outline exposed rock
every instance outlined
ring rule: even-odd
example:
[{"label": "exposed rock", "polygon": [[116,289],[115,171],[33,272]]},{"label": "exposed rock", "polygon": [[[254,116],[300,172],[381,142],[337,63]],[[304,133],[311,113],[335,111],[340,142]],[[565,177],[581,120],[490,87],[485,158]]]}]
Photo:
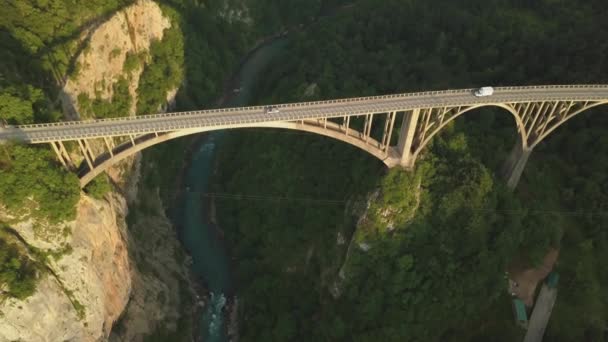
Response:
[{"label": "exposed rock", "polygon": [[223,8],[219,11],[218,16],[223,19],[230,23],[239,22],[249,25],[253,25],[253,19],[250,14],[247,6],[242,2],[238,2],[225,1],[223,4]]},{"label": "exposed rock", "polygon": [[[92,336],[86,336],[83,324],[78,318],[69,299],[63,293],[61,286],[51,277],[45,277],[38,285],[36,293],[24,301],[8,300],[0,305],[0,310],[3,314],[0,318],[0,341],[64,341],[68,340],[83,341],[91,341],[96,339]],[[101,334],[96,334],[98,338]]]},{"label": "exposed rock", "polygon": [[[373,241],[365,241],[366,231],[373,230],[374,224],[373,220],[378,220],[387,233],[393,232],[399,226],[403,226],[415,217],[420,204],[422,191],[421,182],[418,182],[415,189],[416,201],[410,209],[404,212],[404,208],[396,208],[390,205],[380,206],[374,205],[383,195],[380,189],[376,189],[367,196],[365,201],[361,201],[354,205],[349,209],[355,215],[359,217],[356,225],[356,229],[351,238],[341,266],[340,267],[337,276],[329,287],[330,292],[334,298],[340,298],[344,284],[347,280],[349,258],[352,252],[354,247],[363,252],[367,252],[373,248]],[[343,233],[338,233],[337,245],[342,245],[341,234]]]},{"label": "exposed rock", "polygon": [[239,337],[238,330],[239,323],[238,320],[238,309],[239,305],[238,298],[236,294],[228,307],[228,325],[227,330],[228,340],[231,342],[238,342]]},{"label": "exposed rock", "polygon": [[[80,66],[78,74],[68,79],[61,92],[61,97],[65,115],[68,120],[77,120],[81,118],[81,113],[78,98],[79,94],[85,94],[91,99],[99,98],[105,100],[110,100],[113,96],[113,85],[122,77],[126,79],[128,83],[129,94],[133,100],[129,112],[122,115],[135,115],[137,103],[137,90],[144,63],[139,63],[138,67],[127,74],[123,69],[124,64],[128,54],[136,55],[141,54],[139,58],[143,58],[148,61],[145,57],[153,41],[162,39],[164,30],[171,26],[170,20],[164,16],[158,4],[150,0],[141,0],[117,13],[97,28],[90,36],[87,46],[76,60],[76,64]],[[120,185],[124,185],[124,174],[133,168],[134,159],[128,158],[108,170],[108,174],[113,181]],[[105,151],[105,145],[97,141],[90,141],[90,146],[95,155]],[[75,153],[70,157],[77,165],[83,161],[83,156],[79,153]],[[173,101],[177,89],[170,92],[167,96],[167,101]],[[82,39],[88,35],[83,31]]]},{"label": "exposed rock", "polygon": [[358,246],[362,251],[366,252],[370,250],[371,249],[371,245],[369,243],[361,242],[357,244],[359,245]]},{"label": "exposed rock", "polygon": [[337,239],[336,244],[339,245],[344,245],[346,242],[346,240],[343,233],[342,232],[338,232],[337,235]]},{"label": "exposed rock", "polygon": [[306,88],[303,95],[305,97],[311,97],[317,94],[318,92],[318,85],[315,83],[313,83],[306,87]]},{"label": "exposed rock", "polygon": [[[99,201],[83,196],[78,205],[76,221],[66,224],[71,233],[66,235],[61,243],[56,239],[48,240],[27,231],[32,224],[17,224],[11,226],[30,246],[61,246],[51,249],[55,252],[61,251],[66,242],[73,249],[58,260],[49,257],[47,265],[52,272],[43,276],[34,295],[23,301],[10,299],[0,304],[0,310],[3,314],[2,323],[0,327],[0,340],[49,341],[95,341],[107,337],[113,323],[120,315],[127,303],[131,287],[130,273],[131,267],[126,246],[124,216],[126,212],[125,202],[120,196],[108,195],[106,201]],[[64,224],[54,227],[64,232]],[[48,230],[54,226],[48,225]]]},{"label": "exposed rock", "polygon": [[186,257],[178,240],[174,229],[166,216],[157,190],[140,188],[138,203],[129,204],[135,215],[135,222],[129,227],[130,237],[129,249],[136,264],[132,274],[133,288],[129,304],[121,319],[118,327],[112,332],[111,341],[141,341],[145,335],[150,335],[160,328],[172,331],[177,328],[177,323],[184,311],[190,311],[195,310],[195,295],[189,274],[190,260]]},{"label": "exposed rock", "polygon": [[[117,193],[109,193],[102,202],[83,195],[78,205],[76,221],[55,225],[10,215],[0,210],[0,220],[5,221],[28,245],[61,256],[57,258],[49,257],[46,263],[48,270],[42,274],[35,293],[24,300],[7,299],[0,302],[0,341],[98,341],[107,340],[116,321],[120,318],[126,323],[120,333],[111,334],[114,339],[129,341],[141,340],[160,326],[175,327],[181,313],[179,309],[185,292],[186,299],[193,292],[188,272],[187,259],[178,260],[180,246],[175,233],[165,216],[157,195],[149,198],[157,202],[135,221],[134,227],[141,230],[151,244],[143,243],[139,238],[131,236],[126,224],[127,200]],[[77,76],[67,81],[63,89],[62,101],[68,119],[78,119],[78,95],[84,93],[93,98],[111,99],[113,90],[112,86],[123,74],[123,66],[127,53],[140,53],[148,50],[152,41],[162,39],[163,31],[171,25],[169,19],[164,17],[159,6],[151,0],[141,0],[117,13],[90,34],[89,45],[77,59],[81,69]],[[132,158],[107,172],[131,203],[137,198],[140,169],[139,158]],[[129,115],[135,115],[136,92],[143,66],[141,65],[128,76],[129,92],[134,100]],[[170,106],[175,96],[175,90],[166,95]],[[92,150],[98,151],[104,147],[91,141]],[[74,161],[78,162],[81,157],[74,155]],[[154,265],[145,270],[143,265]]]},{"label": "exposed rock", "polygon": [[[85,93],[92,99],[99,95],[101,99],[111,99],[113,95],[112,85],[122,76],[127,76],[123,71],[123,66],[128,53],[135,54],[148,51],[152,40],[162,40],[164,30],[171,25],[169,19],[164,16],[158,4],[150,0],[141,0],[119,12],[95,30],[90,39],[88,46],[78,58],[76,63],[81,67],[77,77],[68,79],[63,89],[64,97],[64,108],[70,119],[79,119],[78,94]],[[143,66],[140,67],[130,73],[129,84],[129,92],[134,100],[129,114],[134,115],[137,98],[137,89]]]},{"label": "exposed rock", "polygon": [[128,203],[132,203],[135,199],[137,195],[141,168],[141,154],[139,153],[126,159],[106,170],[106,175],[120,188]]}]

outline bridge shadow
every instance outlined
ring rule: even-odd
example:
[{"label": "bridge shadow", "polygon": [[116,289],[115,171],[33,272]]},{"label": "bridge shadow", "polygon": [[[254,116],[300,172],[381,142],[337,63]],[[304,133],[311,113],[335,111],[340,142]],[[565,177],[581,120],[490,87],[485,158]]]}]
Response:
[{"label": "bridge shadow", "polygon": [[11,85],[19,87],[25,83],[47,90],[51,89],[53,79],[50,73],[42,68],[42,63],[38,59],[22,46],[22,44],[18,41],[6,30],[0,29],[0,85]]},{"label": "bridge shadow", "polygon": [[[114,155],[127,151],[134,146],[133,143],[134,141],[135,145],[141,144],[151,140],[157,138],[156,134],[152,133],[139,136],[134,138],[132,143],[130,139],[121,143],[112,149],[112,153],[106,151],[98,155],[92,162],[94,168],[112,159]],[[79,178],[81,178],[87,174],[92,171],[89,166],[86,160],[83,160],[77,168],[76,172]],[[121,161],[120,159],[117,163]]]}]

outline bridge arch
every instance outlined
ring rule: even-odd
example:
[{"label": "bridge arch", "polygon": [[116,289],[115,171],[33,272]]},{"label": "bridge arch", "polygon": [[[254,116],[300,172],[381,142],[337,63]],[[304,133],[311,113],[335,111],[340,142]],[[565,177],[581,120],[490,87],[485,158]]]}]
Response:
[{"label": "bridge arch", "polygon": [[446,126],[459,117],[468,112],[485,107],[495,107],[504,109],[510,113],[514,118],[518,132],[518,136],[524,148],[528,148],[528,132],[526,132],[522,119],[516,108],[510,104],[496,103],[492,103],[490,104],[484,104],[474,105],[458,110],[454,113],[446,120],[437,124],[437,126],[432,129],[431,133],[426,135],[414,148],[412,152],[412,159],[415,161],[419,155],[430,142],[432,138],[442,131]]},{"label": "bridge arch", "polygon": [[245,124],[237,127],[233,126],[227,127],[208,127],[178,130],[156,135],[152,135],[147,139],[137,138],[138,142],[135,144],[129,141],[122,143],[114,148],[112,153],[104,152],[95,159],[95,166],[80,176],[80,186],[84,187],[97,176],[108,169],[113,165],[126,158],[149,147],[177,138],[200,133],[229,129],[258,128],[270,128],[294,130],[316,134],[335,139],[359,148],[380,160],[390,168],[398,164],[397,152],[393,147],[384,146],[376,140],[370,137],[365,140],[361,132],[350,128],[346,131],[344,127],[338,124],[331,122],[326,122],[326,127],[304,122],[278,122],[251,124]]},{"label": "bridge arch", "polygon": [[[483,97],[474,96],[473,89],[450,90],[387,95],[323,101],[277,104],[274,110],[259,106],[179,112],[123,118],[12,126],[0,128],[0,141],[18,141],[30,144],[50,143],[60,162],[68,169],[73,169],[71,157],[62,142],[76,141],[88,166],[81,169],[81,184],[85,184],[116,162],[148,147],[164,141],[186,135],[215,130],[252,127],[293,129],[330,137],[361,148],[381,160],[390,167],[399,165],[406,168],[412,168],[418,155],[447,124],[467,112],[482,107],[497,107],[505,109],[514,116],[519,136],[516,169],[523,170],[525,160],[534,147],[562,124],[580,113],[597,106],[608,103],[608,85],[547,85],[549,86],[495,87],[493,96]],[[381,142],[372,139],[371,134],[374,116],[386,114]],[[396,116],[401,113],[405,113],[397,145],[390,147]],[[95,139],[104,139],[107,153],[94,154],[88,143]],[[363,132],[349,129],[350,119],[357,117],[365,117]],[[118,147],[114,146],[114,137],[121,137],[129,140]],[[331,118],[343,119],[342,124],[332,123]]]},{"label": "bridge arch", "polygon": [[540,135],[536,137],[535,141],[530,144],[529,148],[533,148],[541,142],[560,126],[567,122],[574,117],[586,111],[599,106],[608,104],[608,101],[600,101],[591,103],[584,104],[582,108],[576,110],[571,113],[568,113],[565,118],[564,118],[548,128]]}]

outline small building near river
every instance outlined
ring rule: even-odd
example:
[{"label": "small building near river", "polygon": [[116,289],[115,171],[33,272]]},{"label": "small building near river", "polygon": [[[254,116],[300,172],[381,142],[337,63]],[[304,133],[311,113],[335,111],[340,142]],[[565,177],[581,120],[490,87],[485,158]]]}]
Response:
[{"label": "small building near river", "polygon": [[527,328],[528,324],[528,318],[525,304],[524,303],[521,299],[517,298],[513,298],[512,301],[512,307],[515,320],[517,324],[524,328]]}]

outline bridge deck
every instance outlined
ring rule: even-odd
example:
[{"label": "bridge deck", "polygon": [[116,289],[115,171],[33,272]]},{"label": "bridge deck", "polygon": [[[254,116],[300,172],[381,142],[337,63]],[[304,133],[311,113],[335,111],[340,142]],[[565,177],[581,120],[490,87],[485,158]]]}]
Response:
[{"label": "bridge deck", "polygon": [[397,111],[405,111],[418,108],[436,108],[454,106],[489,105],[516,103],[556,101],[587,101],[608,100],[608,85],[578,85],[570,86],[496,87],[493,96],[477,97],[473,95],[473,89],[454,90],[391,95],[276,105],[279,113],[266,113],[263,106],[246,107],[171,113],[97,120],[63,122],[44,124],[16,126],[0,129],[0,140],[11,140],[32,143],[41,143],[72,140],[166,132],[190,128],[213,127],[238,127],[257,124],[362,115],[372,113],[383,113]]}]

